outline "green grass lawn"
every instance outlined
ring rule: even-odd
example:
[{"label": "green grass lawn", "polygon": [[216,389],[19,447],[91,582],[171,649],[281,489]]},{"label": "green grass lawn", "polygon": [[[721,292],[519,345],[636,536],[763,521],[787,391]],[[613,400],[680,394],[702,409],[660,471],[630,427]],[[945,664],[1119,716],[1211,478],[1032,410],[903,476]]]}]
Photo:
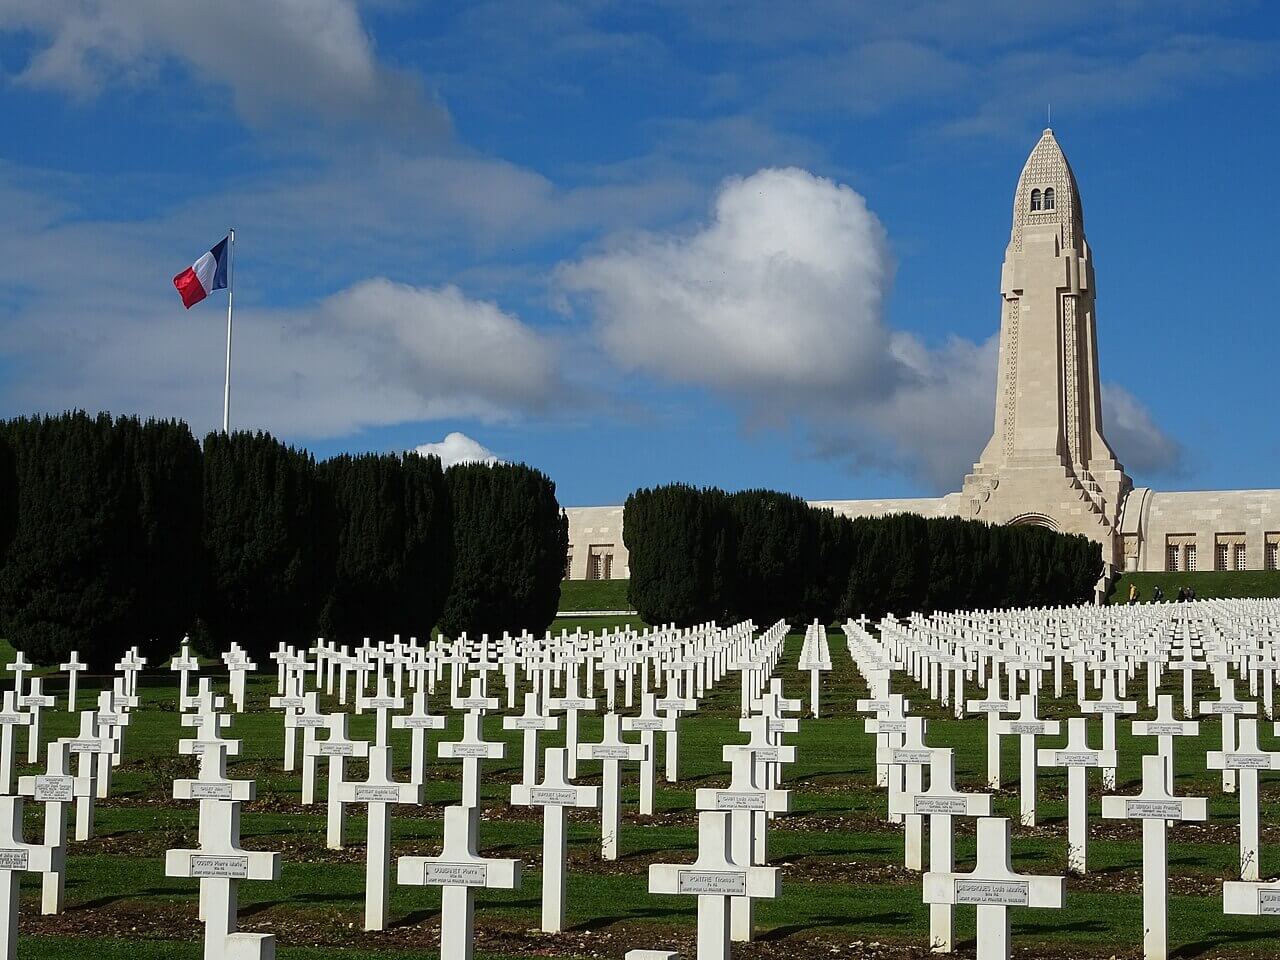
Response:
[{"label": "green grass lawn", "polygon": [[627,595],[630,581],[622,578],[611,580],[567,580],[562,582],[559,612],[593,610],[628,610],[633,609]]},{"label": "green grass lawn", "polygon": [[1156,584],[1162,588],[1166,601],[1175,600],[1179,586],[1187,586],[1194,590],[1198,599],[1219,598],[1263,598],[1280,597],[1280,571],[1246,571],[1147,572],[1124,573],[1114,584],[1108,599],[1109,603],[1127,603],[1130,582],[1138,587],[1140,602],[1150,602]]},{"label": "green grass lawn", "polygon": [[[699,718],[682,726],[681,781],[658,785],[654,818],[634,815],[639,792],[633,768],[624,773],[624,821],[617,864],[599,861],[599,822],[587,811],[570,816],[569,931],[555,936],[537,933],[541,819],[506,804],[507,791],[520,772],[519,734],[501,730],[501,716],[486,717],[486,735],[508,743],[506,758],[484,765],[480,851],[525,861],[524,884],[516,891],[479,893],[476,914],[479,958],[621,956],[629,947],[678,948],[691,958],[696,905],[693,898],[649,895],[646,877],[649,862],[692,862],[696,848],[694,788],[728,783],[721,745],[738,741],[736,684],[732,676],[705,699]],[[884,821],[885,795],[874,787],[874,747],[852,705],[865,690],[833,637],[834,671],[823,680],[823,718],[804,720],[795,738],[799,761],[786,772],[794,810],[772,823],[769,844],[771,861],[782,866],[782,897],[757,906],[761,944],[742,956],[858,955],[850,943],[878,941],[891,956],[915,956],[927,939],[928,910],[921,901],[919,876],[902,870],[902,834]],[[171,800],[172,778],[194,775],[194,761],[176,756],[175,680],[166,673],[144,677],[143,708],[133,717],[111,798],[97,811],[97,837],[69,849],[66,914],[45,919],[38,914],[38,877],[23,877],[19,955],[23,960],[197,958],[196,882],[163,876],[164,849],[196,844],[196,805]],[[281,882],[240,884],[243,928],[277,934],[280,957],[310,960],[336,955],[364,960],[433,957],[438,930],[439,892],[393,885],[390,930],[376,935],[361,932],[364,821],[352,807],[344,852],[324,849],[324,806],[298,806],[299,775],[281,770],[282,726],[279,715],[265,709],[274,679],[261,675],[251,684],[249,712],[235,718],[231,734],[243,740],[244,754],[231,764],[232,775],[257,779],[259,799],[243,807],[242,836],[246,848],[282,851]],[[1275,920],[1222,916],[1220,882],[1236,868],[1237,850],[1232,825],[1237,803],[1203,767],[1204,750],[1219,748],[1218,723],[1204,720],[1199,738],[1177,742],[1178,792],[1210,797],[1211,828],[1175,826],[1170,833],[1171,948],[1175,957],[1272,956]],[[1141,955],[1141,836],[1138,824],[1103,824],[1097,819],[1099,783],[1090,775],[1093,833],[1088,880],[1069,879],[1065,910],[1014,910],[1014,943],[1023,956],[1136,957]],[[1014,866],[1024,872],[1061,873],[1066,864],[1064,773],[1040,770],[1040,826],[1014,829]],[[458,764],[435,760],[424,806],[399,808],[393,822],[393,855],[439,853],[442,807],[459,799]],[[977,791],[985,768],[985,721],[957,720],[918,697],[932,743],[955,747],[957,785]],[[1280,779],[1266,777],[1263,792],[1263,874],[1280,873]],[[1134,742],[1121,722],[1119,793],[1136,793],[1141,754],[1154,744]],[[1017,750],[1008,743],[1001,760],[1006,787],[995,796],[995,814],[1017,818]],[[779,671],[791,696],[807,696],[808,681],[794,670],[801,638],[792,636]],[[46,736],[71,734],[74,721],[62,703],[42,719]],[[960,868],[974,858],[972,825],[965,823],[956,838]],[[42,807],[27,805],[26,837],[40,836]],[[372,738],[374,717],[353,716],[352,736]],[[401,771],[408,758],[407,737],[397,730],[391,739]],[[961,940],[972,938],[973,912],[957,910]],[[1043,713],[1066,716],[1069,704],[1045,695]],[[599,739],[600,718],[585,717],[582,739]],[[580,779],[596,783],[599,765],[586,763]],[[431,742],[459,736],[459,718]],[[90,703],[95,680],[84,683],[81,704]],[[1264,748],[1276,749],[1269,724],[1264,725]],[[1135,700],[1146,690],[1140,678],[1129,690]]]}]

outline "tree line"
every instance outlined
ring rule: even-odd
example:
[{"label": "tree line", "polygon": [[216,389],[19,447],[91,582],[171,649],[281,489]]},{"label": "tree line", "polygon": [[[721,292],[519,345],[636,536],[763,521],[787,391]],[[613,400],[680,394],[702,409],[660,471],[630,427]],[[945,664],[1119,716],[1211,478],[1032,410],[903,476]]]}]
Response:
[{"label": "tree line", "polygon": [[426,636],[436,624],[447,636],[547,628],[557,610],[567,548],[567,525],[549,477],[524,465],[459,464],[444,470],[438,458],[413,453],[342,455],[318,463],[310,454],[260,432],[210,433],[200,445],[184,422],[74,413],[0,421],[0,634],[38,663],[56,663],[74,650],[97,665],[107,664],[135,644],[156,658],[167,656],[188,632],[204,653],[220,653],[234,641],[260,657],[280,643],[307,643],[320,636],[346,643],[395,634]]},{"label": "tree line", "polygon": [[689,625],[709,620],[732,621],[750,618],[762,625],[784,618],[793,624],[841,622],[864,615],[876,620],[890,613],[900,617],[940,610],[1072,604],[1089,600],[1103,568],[1099,548],[1090,538],[1029,526],[999,526],[956,518],[926,518],[911,514],[852,519],[810,506],[798,497],[762,489],[730,494],[718,489],[676,484],[635,491],[625,503],[623,530],[629,555],[631,604],[647,622]]}]

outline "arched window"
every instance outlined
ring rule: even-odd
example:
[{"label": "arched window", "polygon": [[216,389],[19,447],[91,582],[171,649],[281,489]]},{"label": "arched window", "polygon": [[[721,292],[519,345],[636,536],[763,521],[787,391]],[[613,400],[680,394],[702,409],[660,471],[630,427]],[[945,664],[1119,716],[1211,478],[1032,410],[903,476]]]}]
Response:
[{"label": "arched window", "polygon": [[1051,210],[1055,209],[1055,192],[1053,188],[1046,188],[1043,195],[1043,210]]},{"label": "arched window", "polygon": [[1031,211],[1038,211],[1042,209],[1041,191],[1038,189],[1033,189],[1031,194],[1030,207]]}]

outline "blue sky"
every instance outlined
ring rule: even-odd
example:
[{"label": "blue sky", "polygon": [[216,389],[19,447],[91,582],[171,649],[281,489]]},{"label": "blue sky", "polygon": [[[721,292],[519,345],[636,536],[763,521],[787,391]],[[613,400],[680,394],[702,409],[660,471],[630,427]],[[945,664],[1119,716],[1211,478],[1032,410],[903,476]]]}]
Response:
[{"label": "blue sky", "polygon": [[1167,489],[1280,486],[1273,250],[1280,207],[1273,160],[1280,152],[1280,13],[1268,2],[841,2],[415,3],[408,0],[0,0],[0,211],[0,416],[81,407],[187,418],[199,435],[220,423],[225,295],[184,311],[169,278],[237,226],[234,426],[267,430],[320,454],[438,445],[450,455],[490,453],[547,470],[565,504],[618,503],[636,486],[678,480],[736,488],[766,485],[812,498],[906,497],[955,490],[991,432],[999,278],[1016,178],[1052,107],[1054,129],[1078,175],[1097,272],[1099,339],[1108,437],[1137,482]]}]

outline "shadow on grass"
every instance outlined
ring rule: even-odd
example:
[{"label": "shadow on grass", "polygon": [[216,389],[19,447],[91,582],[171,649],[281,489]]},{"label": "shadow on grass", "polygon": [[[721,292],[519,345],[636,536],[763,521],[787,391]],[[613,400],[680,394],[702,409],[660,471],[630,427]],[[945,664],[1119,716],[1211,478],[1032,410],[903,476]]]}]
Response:
[{"label": "shadow on grass", "polygon": [[1227,944],[1246,945],[1264,942],[1274,943],[1276,935],[1273,930],[1245,932],[1247,931],[1228,932],[1224,931],[1207,933],[1203,939],[1182,945],[1169,952],[1170,960],[1188,960],[1209,954],[1220,955]]}]

